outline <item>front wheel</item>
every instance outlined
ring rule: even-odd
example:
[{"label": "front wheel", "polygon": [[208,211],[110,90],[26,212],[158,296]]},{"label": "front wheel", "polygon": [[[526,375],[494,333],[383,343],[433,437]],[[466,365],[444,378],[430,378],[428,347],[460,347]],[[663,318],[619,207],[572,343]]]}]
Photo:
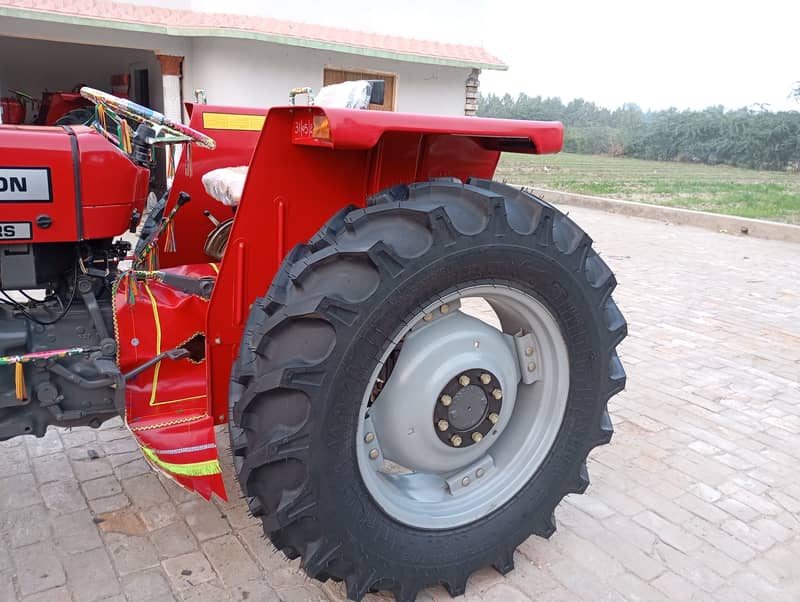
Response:
[{"label": "front wheel", "polygon": [[313,578],[345,580],[349,598],[359,600],[370,590],[391,590],[399,600],[413,600],[420,589],[441,582],[453,596],[464,592],[469,574],[490,564],[503,574],[513,568],[513,550],[532,533],[548,538],[555,530],[554,509],[566,493],[582,493],[588,484],[585,460],[592,447],[609,442],[612,432],[606,401],[624,387],[625,375],[614,348],[626,334],[626,323],[611,297],[616,280],[579,227],[551,206],[525,192],[493,182],[474,179],[467,184],[445,181],[397,187],[376,196],[366,209],[342,210],[308,243],[290,253],[267,295],[254,305],[241,346],[231,390],[231,434],[236,470],[251,508],[276,546],[290,558],[301,556],[303,569]]}]

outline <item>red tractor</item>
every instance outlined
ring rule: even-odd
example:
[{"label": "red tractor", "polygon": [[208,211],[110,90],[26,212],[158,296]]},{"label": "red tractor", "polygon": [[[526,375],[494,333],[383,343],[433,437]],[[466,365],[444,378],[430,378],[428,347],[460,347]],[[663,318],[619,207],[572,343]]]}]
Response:
[{"label": "red tractor", "polygon": [[[558,153],[563,129],[559,123],[418,115],[307,105],[259,110],[195,104],[188,127],[127,101],[86,89],[81,92],[98,105],[94,127],[0,126],[0,440],[26,434],[43,436],[48,426],[97,426],[113,416],[122,416],[151,465],[204,496],[225,495],[212,427],[228,422],[235,469],[248,504],[274,545],[314,578],[344,580],[349,598],[359,601],[368,591],[389,590],[400,600],[413,600],[420,589],[441,582],[454,597],[464,592],[469,574],[490,564],[502,574],[512,570],[514,549],[532,533],[547,538],[555,531],[554,508],[567,493],[582,493],[588,485],[586,455],[613,435],[606,402],[624,387],[625,375],[615,349],[626,333],[626,322],[611,297],[616,280],[578,224],[529,192],[491,180],[501,152]],[[137,252],[119,235],[136,230],[144,208],[154,147],[182,145],[182,156],[164,206],[155,206]]]}]

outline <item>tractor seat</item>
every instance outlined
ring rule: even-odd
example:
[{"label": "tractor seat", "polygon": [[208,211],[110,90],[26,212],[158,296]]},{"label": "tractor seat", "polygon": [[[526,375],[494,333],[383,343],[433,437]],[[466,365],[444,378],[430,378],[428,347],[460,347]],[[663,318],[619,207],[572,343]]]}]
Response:
[{"label": "tractor seat", "polygon": [[202,176],[202,183],[207,193],[213,198],[227,206],[236,207],[240,202],[248,171],[248,166],[239,166],[235,167],[226,167],[210,171]]}]

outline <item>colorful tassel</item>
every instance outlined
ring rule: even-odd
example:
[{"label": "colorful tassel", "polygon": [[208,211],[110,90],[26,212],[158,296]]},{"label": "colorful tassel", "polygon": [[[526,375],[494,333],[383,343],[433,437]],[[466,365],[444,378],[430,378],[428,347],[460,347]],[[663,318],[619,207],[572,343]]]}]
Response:
[{"label": "colorful tassel", "polygon": [[120,124],[120,143],[122,150],[128,154],[132,154],[132,137],[131,130],[130,126],[126,120],[121,119]]},{"label": "colorful tassel", "polygon": [[167,178],[170,180],[174,178],[175,174],[175,145],[170,145],[165,149],[167,157]]},{"label": "colorful tassel", "polygon": [[106,114],[105,106],[102,104],[97,104],[97,115],[103,130],[107,131]]},{"label": "colorful tassel", "polygon": [[185,156],[186,154],[185,163],[185,173],[187,177],[192,177],[192,146],[194,146],[190,143],[185,145]]},{"label": "colorful tassel", "polygon": [[164,234],[165,238],[164,249],[165,252],[173,253],[176,252],[176,244],[174,228],[174,220],[170,217],[165,225]]},{"label": "colorful tassel", "polygon": [[138,282],[135,271],[131,270],[126,275],[127,281],[127,298],[128,304],[132,306],[135,302],[135,298],[138,290]]},{"label": "colorful tassel", "polygon": [[15,364],[15,386],[16,398],[19,400],[23,400],[27,399],[25,381],[24,376],[23,365],[20,361]]}]

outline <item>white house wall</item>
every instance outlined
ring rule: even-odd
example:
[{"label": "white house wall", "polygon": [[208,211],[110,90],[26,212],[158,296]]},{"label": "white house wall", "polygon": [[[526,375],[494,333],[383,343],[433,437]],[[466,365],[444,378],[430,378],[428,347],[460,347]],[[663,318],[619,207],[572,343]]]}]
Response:
[{"label": "white house wall", "polygon": [[208,103],[262,107],[287,104],[289,90],[294,87],[310,86],[316,91],[323,85],[323,67],[388,72],[397,74],[396,111],[456,115],[464,115],[464,84],[470,69],[411,63],[405,63],[364,56],[279,45],[259,41],[216,38],[197,38],[193,40],[192,50],[184,62],[184,97],[192,100],[195,89],[202,88],[207,92]]}]

